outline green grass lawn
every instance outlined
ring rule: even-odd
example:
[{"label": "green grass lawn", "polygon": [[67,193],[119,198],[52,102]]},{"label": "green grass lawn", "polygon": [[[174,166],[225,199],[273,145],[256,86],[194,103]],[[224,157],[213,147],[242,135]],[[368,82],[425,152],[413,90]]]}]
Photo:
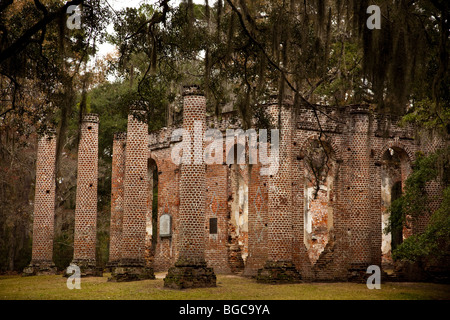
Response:
[{"label": "green grass lawn", "polygon": [[235,276],[217,275],[217,287],[213,288],[174,290],[163,288],[163,273],[156,273],[157,279],[134,282],[120,283],[107,282],[109,274],[96,278],[81,278],[81,289],[69,290],[66,285],[67,279],[60,276],[38,276],[32,277],[10,276],[0,276],[0,300],[23,299],[44,299],[48,300],[67,299],[116,299],[181,300],[186,299],[219,300],[223,299],[234,300],[299,300],[364,299],[386,300],[397,299],[429,299],[436,300],[441,299],[450,300],[450,285],[426,283],[382,283],[380,290],[368,290],[365,284],[347,283],[309,283],[278,285],[259,284],[253,279]]}]

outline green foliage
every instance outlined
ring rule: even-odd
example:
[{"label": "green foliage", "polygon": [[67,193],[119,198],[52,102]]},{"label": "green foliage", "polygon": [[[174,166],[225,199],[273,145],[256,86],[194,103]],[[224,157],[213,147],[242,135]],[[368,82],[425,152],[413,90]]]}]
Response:
[{"label": "green foliage", "polygon": [[416,261],[422,258],[432,256],[438,258],[443,257],[450,254],[450,187],[447,187],[443,193],[443,201],[439,209],[433,213],[429,224],[424,233],[415,235],[413,235],[405,240],[393,253],[393,259]]},{"label": "green foliage", "polygon": [[2,125],[10,123],[20,132],[26,132],[31,128],[43,131],[47,130],[49,125],[55,128],[55,124],[59,119],[54,116],[59,111],[69,111],[74,95],[79,88],[80,66],[88,61],[95,52],[97,43],[102,42],[110,16],[110,11],[108,5],[102,1],[84,0],[82,12],[82,29],[70,29],[66,27],[67,15],[64,7],[68,1],[11,1],[0,8],[0,28],[2,35],[0,42],[0,82],[2,89],[0,93],[0,114],[4,115]]},{"label": "green foliage", "polygon": [[442,202],[439,209],[432,214],[429,224],[424,233],[413,235],[407,239],[393,251],[393,258],[414,261],[427,256],[439,257],[450,254],[450,188],[447,174],[450,169],[450,163],[449,158],[450,152],[450,148],[446,149],[441,149],[436,152],[426,156],[419,154],[418,155],[412,172],[406,181],[405,192],[401,197],[393,201],[390,208],[391,213],[389,225],[384,232],[391,232],[401,230],[405,223],[407,217],[411,217],[414,221],[429,210],[429,204],[430,200],[425,191],[427,185],[430,181],[437,180],[445,186],[442,195]]},{"label": "green foliage", "polygon": [[99,157],[108,163],[111,162],[113,138],[114,138],[114,133],[126,131],[127,123],[127,102],[125,98],[129,91],[128,87],[125,83],[119,82],[112,83],[105,83],[98,86],[89,92],[89,101],[88,105],[93,113],[98,113],[100,121],[99,126]]},{"label": "green foliage", "polygon": [[436,108],[436,104],[430,99],[425,99],[416,102],[409,112],[402,118],[401,122],[403,125],[409,123],[415,124],[422,128],[430,130],[435,130],[443,134],[449,132],[450,124],[450,104],[445,104],[439,109]]},{"label": "green foliage", "polygon": [[406,216],[416,218],[428,210],[429,199],[426,192],[427,183],[438,178],[440,170],[439,169],[440,159],[445,157],[450,151],[450,149],[443,149],[424,157],[423,153],[418,153],[411,173],[405,182],[405,193],[399,198],[393,201],[389,209],[391,213],[390,218],[390,222],[385,232],[390,232],[394,229],[402,228]]},{"label": "green foliage", "polygon": [[386,227],[384,231],[386,233],[391,233],[398,232],[402,230],[405,222],[406,221],[403,208],[404,204],[404,200],[403,198],[399,198],[392,201],[391,205],[388,209],[390,213],[389,220],[389,222]]}]

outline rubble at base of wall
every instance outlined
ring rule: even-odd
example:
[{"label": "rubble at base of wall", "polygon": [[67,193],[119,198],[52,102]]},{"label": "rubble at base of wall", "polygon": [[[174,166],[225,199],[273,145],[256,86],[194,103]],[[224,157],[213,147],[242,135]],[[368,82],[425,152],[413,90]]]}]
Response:
[{"label": "rubble at base of wall", "polygon": [[155,276],[152,268],[143,266],[140,267],[136,266],[123,266],[119,265],[112,270],[111,274],[111,278],[108,279],[108,282],[125,282],[145,280],[154,280]]},{"label": "rubble at base of wall", "polygon": [[167,275],[164,279],[164,287],[174,289],[195,288],[216,287],[216,276],[213,269],[214,268],[206,267],[203,264],[198,266],[176,266],[170,268]]},{"label": "rubble at base of wall", "polygon": [[447,258],[445,262],[441,261],[438,263],[434,263],[418,261],[413,262],[407,261],[398,261],[394,262],[394,270],[393,274],[389,275],[384,275],[383,279],[384,281],[401,282],[425,282],[446,283],[450,283],[450,266],[448,263],[449,258]]},{"label": "rubble at base of wall", "polygon": [[[103,269],[99,267],[97,267],[95,260],[84,259],[81,259],[77,260],[73,260],[70,265],[74,265],[80,268],[80,276],[83,277],[102,277],[103,275]],[[63,277],[69,277],[75,273],[73,271],[69,272],[67,270],[64,270]]]},{"label": "rubble at base of wall", "polygon": [[240,246],[236,244],[230,244],[228,248],[228,263],[232,273],[238,273],[243,271],[245,267],[245,264],[242,258],[242,251]]},{"label": "rubble at base of wall", "polygon": [[356,264],[351,264],[349,268],[347,270],[347,281],[349,282],[362,283],[366,283],[369,274],[367,274],[367,269],[369,265],[364,263],[360,264],[361,263],[354,263]]},{"label": "rubble at base of wall", "polygon": [[292,262],[288,261],[267,261],[262,269],[259,269],[256,278],[257,282],[264,283],[272,284],[285,283],[297,283],[302,282],[301,275]]},{"label": "rubble at base of wall", "polygon": [[34,262],[32,261],[29,266],[25,267],[23,271],[22,276],[26,276],[45,275],[53,275],[57,274],[57,269],[53,262],[51,261],[44,261]]}]

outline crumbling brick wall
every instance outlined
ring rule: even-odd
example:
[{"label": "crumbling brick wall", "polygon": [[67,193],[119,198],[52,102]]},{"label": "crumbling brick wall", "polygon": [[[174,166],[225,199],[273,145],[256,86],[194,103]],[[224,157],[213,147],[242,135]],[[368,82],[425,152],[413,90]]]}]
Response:
[{"label": "crumbling brick wall", "polygon": [[[283,153],[289,157],[285,167],[287,179],[280,181],[291,185],[290,201],[292,210],[286,220],[268,219],[269,207],[275,205],[269,196],[270,177],[260,175],[261,164],[248,165],[248,254],[243,275],[254,275],[273,254],[290,256],[305,280],[343,280],[359,276],[371,264],[381,264],[382,225],[382,155],[390,148],[395,148],[408,156],[408,166],[414,161],[414,153],[419,150],[430,152],[439,147],[439,141],[426,145],[414,139],[414,133],[410,127],[398,128],[393,120],[386,129],[386,118],[370,113],[367,105],[354,105],[343,108],[318,106],[321,110],[316,115],[310,107],[298,107],[289,119],[283,118],[284,125],[289,124],[292,135],[290,139],[290,153]],[[159,237],[159,223],[154,263],[155,270],[166,270],[175,263],[180,253],[179,236],[181,226],[189,221],[180,220],[180,187],[182,183],[180,167],[171,161],[171,150],[181,141],[171,141],[171,133],[178,127],[172,126],[150,134],[147,141],[148,156],[156,161],[158,169],[158,221],[164,213],[172,216],[172,228],[170,237]],[[203,235],[203,243],[197,245],[204,246],[206,263],[220,273],[230,272],[229,254],[231,214],[229,204],[232,185],[230,178],[230,167],[225,163],[205,166],[205,213]],[[320,252],[312,253],[305,244],[305,148],[311,140],[323,141],[330,147],[334,156],[332,187],[327,195],[319,193],[319,203],[315,204],[321,213],[323,227],[327,226]],[[233,122],[228,114],[220,121],[209,119],[207,126],[217,128],[224,133],[227,128],[239,127],[239,122]],[[401,180],[405,180],[410,170],[402,161]],[[217,233],[211,233],[210,218],[217,218]],[[425,227],[427,217],[415,225],[414,233]],[[430,193],[438,193],[439,185],[429,185]],[[269,232],[271,222],[274,229]]]},{"label": "crumbling brick wall", "polygon": [[[173,266],[178,256],[178,249],[177,245],[179,233],[178,222],[178,217],[180,201],[179,196],[180,172],[180,168],[172,162],[169,148],[156,148],[151,151],[151,156],[157,164],[158,172],[158,209],[156,245],[154,260],[154,267],[155,271],[166,271],[169,267]],[[160,237],[160,223],[162,215],[170,215],[172,225],[171,235]]]},{"label": "crumbling brick wall", "polygon": [[216,273],[230,273],[230,268],[228,261],[228,239],[229,229],[227,211],[227,180],[228,176],[227,172],[229,168],[221,164],[215,164],[206,166],[206,197],[205,220],[205,258],[209,267],[213,267]]},{"label": "crumbling brick wall", "polygon": [[[353,273],[358,273],[370,264],[381,264],[382,222],[381,193],[381,172],[380,157],[388,148],[394,146],[405,151],[412,162],[415,154],[421,147],[413,138],[413,132],[410,127],[400,128],[393,123],[388,130],[388,136],[381,128],[384,124],[385,119],[371,114],[368,110],[368,106],[358,105],[344,108],[323,107],[319,113],[320,127],[310,107],[298,108],[292,118],[292,163],[290,171],[292,179],[292,209],[290,227],[292,231],[292,257],[298,269],[306,280],[346,280]],[[305,167],[302,153],[309,140],[321,139],[330,145],[335,155],[335,164],[332,195],[327,198],[327,205],[332,207],[332,221],[330,226],[325,248],[311,262],[304,242],[305,178]],[[251,165],[248,192],[248,254],[244,274],[254,276],[268,258],[268,235],[269,177],[259,175],[260,165]],[[213,215],[210,202],[205,225],[206,258],[210,265],[217,268],[217,262],[223,259],[223,249],[212,245],[211,239],[217,237],[209,235],[209,217]],[[226,182],[227,166],[223,164],[208,168],[207,173],[212,179],[208,183],[209,188],[214,187],[216,178],[224,188],[231,188],[230,181]],[[155,263],[166,268],[174,260],[160,256],[164,263],[156,258]],[[207,124],[223,130],[231,125],[216,122]],[[170,150],[171,146],[168,142],[163,147],[160,140],[158,153],[162,155],[164,149]],[[153,140],[161,139],[167,141],[167,135],[161,131],[158,139],[153,135]],[[175,181],[172,176],[166,183],[176,185],[179,180]],[[224,192],[219,202],[226,203],[228,199]],[[225,234],[219,225],[217,239]],[[164,195],[162,194],[160,209],[164,207]],[[164,157],[169,162],[170,151]],[[282,251],[284,245],[274,246]],[[209,202],[213,198],[207,191]],[[402,174],[409,171],[403,167]],[[428,147],[429,152],[437,147]],[[176,251],[176,246],[172,246],[172,250]],[[164,176],[159,183],[164,183]],[[165,174],[163,168],[161,175]],[[176,190],[172,185],[171,190]],[[174,229],[174,235],[178,232]]]},{"label": "crumbling brick wall", "polygon": [[123,212],[124,190],[123,183],[124,185],[125,171],[125,159],[126,137],[126,133],[116,133],[114,136],[113,145],[111,187],[111,207],[110,230],[109,265],[111,267],[117,266],[118,263],[121,257],[121,242],[122,230]]}]

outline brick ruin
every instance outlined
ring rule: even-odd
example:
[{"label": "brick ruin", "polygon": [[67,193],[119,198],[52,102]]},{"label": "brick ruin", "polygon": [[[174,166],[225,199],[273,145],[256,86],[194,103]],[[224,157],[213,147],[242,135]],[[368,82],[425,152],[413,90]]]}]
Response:
[{"label": "brick ruin", "polygon": [[[417,133],[412,126],[399,127],[395,117],[373,113],[368,105],[333,106],[293,107],[290,99],[286,98],[280,107],[277,99],[267,103],[267,112],[272,118],[272,125],[280,130],[279,168],[275,175],[261,175],[262,163],[250,164],[248,160],[248,143],[238,139],[233,143],[224,143],[224,159],[234,158],[234,162],[225,161],[221,164],[175,164],[171,157],[173,150],[182,144],[181,138],[172,140],[172,133],[181,126],[173,125],[149,134],[146,124],[130,113],[127,132],[115,134],[113,142],[110,253],[108,265],[112,270],[112,282],[155,278],[153,272],[169,271],[164,284],[171,288],[215,286],[215,274],[232,273],[255,277],[259,281],[267,283],[286,281],[346,281],[364,278],[369,264],[389,268],[392,264],[391,249],[407,237],[424,230],[432,213],[439,205],[439,198],[430,202],[430,212],[419,220],[409,220],[402,233],[393,235],[383,233],[390,215],[386,210],[394,199],[400,195],[418,150],[426,154],[444,146],[446,142],[438,138]],[[37,184],[33,241],[33,271],[39,263],[51,266],[52,232],[51,174],[42,174],[44,164],[51,166],[47,149],[52,148],[50,144],[39,143],[37,178],[50,184]],[[81,258],[93,265],[92,240],[89,232],[95,225],[93,210],[95,194],[87,196],[96,189],[95,172],[94,167],[84,179],[79,169],[79,180],[86,184],[77,195],[77,216],[82,226],[75,228],[75,239],[84,239],[73,263],[77,264]],[[197,87],[190,87],[184,96],[183,128],[192,133],[194,120],[201,121],[203,133],[208,128],[218,129],[225,139],[227,129],[240,129],[240,122],[234,112],[223,113],[221,118],[206,117],[206,100]],[[428,195],[438,195],[442,187],[436,181],[427,186]],[[97,148],[95,138],[88,138],[92,147]],[[91,158],[91,165],[96,166],[96,161]],[[92,123],[93,132],[99,127]]]},{"label": "brick ruin", "polygon": [[205,255],[205,217],[206,191],[207,187],[205,165],[196,159],[197,155],[203,156],[205,142],[195,144],[194,130],[197,125],[201,126],[199,131],[202,138],[206,130],[206,98],[195,88],[184,91],[184,105],[183,128],[191,138],[187,143],[192,151],[189,155],[184,154],[180,169],[179,196],[179,210],[176,218],[178,225],[177,259],[173,267],[169,268],[168,273],[164,280],[164,286],[179,289],[193,287],[211,287],[216,285],[216,277],[212,268],[207,266]]},{"label": "brick ruin", "polygon": [[80,140],[78,150],[77,184],[76,197],[74,240],[74,255],[71,264],[79,266],[82,275],[101,276],[102,271],[97,268],[96,263],[96,244],[97,222],[97,195],[98,173],[98,141],[99,119],[97,114],[85,114],[82,120]]},{"label": "brick ruin", "polygon": [[24,269],[24,275],[49,274],[56,274],[56,267],[53,262],[53,246],[54,224],[55,190],[55,170],[56,144],[55,131],[40,137],[38,143],[38,155],[36,163],[36,175],[34,209],[33,234],[32,251],[32,259],[30,265]]},{"label": "brick ruin", "polygon": [[125,281],[149,279],[154,279],[153,269],[146,264],[145,255],[146,239],[147,235],[148,193],[149,186],[148,181],[148,153],[146,143],[147,141],[148,129],[146,122],[138,118],[137,112],[145,116],[145,111],[133,110],[128,117],[128,123],[125,148],[126,154],[122,156],[125,166],[118,164],[122,172],[115,177],[117,178],[123,176],[123,180],[119,181],[112,181],[113,186],[118,186],[118,184],[123,184],[123,200],[120,202],[115,202],[116,207],[123,205],[115,214],[119,221],[115,221],[115,230],[120,232],[120,237],[117,236],[111,240],[112,246],[118,248],[118,258],[116,262],[116,266],[112,269],[110,281]]}]

